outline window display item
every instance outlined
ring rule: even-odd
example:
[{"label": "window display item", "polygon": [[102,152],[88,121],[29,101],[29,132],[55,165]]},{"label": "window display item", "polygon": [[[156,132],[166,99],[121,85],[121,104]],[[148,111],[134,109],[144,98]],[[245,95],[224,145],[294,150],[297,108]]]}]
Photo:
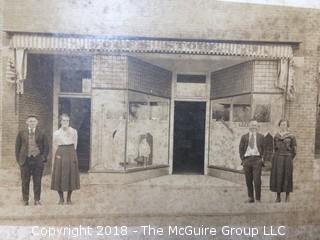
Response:
[{"label": "window display item", "polygon": [[139,140],[138,155],[136,159],[134,160],[136,161],[138,166],[143,166],[152,165],[153,146],[153,136],[149,133],[145,133],[147,134],[140,135]]}]

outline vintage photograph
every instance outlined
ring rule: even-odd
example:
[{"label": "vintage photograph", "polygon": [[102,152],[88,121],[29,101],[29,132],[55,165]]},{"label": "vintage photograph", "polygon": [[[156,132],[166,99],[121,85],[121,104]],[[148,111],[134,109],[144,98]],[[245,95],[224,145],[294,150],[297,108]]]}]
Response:
[{"label": "vintage photograph", "polygon": [[320,240],[320,7],[318,1],[272,0],[57,0],[0,0],[0,172],[0,240],[84,239],[217,239]]}]

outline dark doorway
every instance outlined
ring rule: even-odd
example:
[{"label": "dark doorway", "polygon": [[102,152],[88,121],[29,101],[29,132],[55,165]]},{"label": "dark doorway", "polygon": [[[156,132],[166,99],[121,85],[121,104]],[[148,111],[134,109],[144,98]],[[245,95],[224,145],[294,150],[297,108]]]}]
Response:
[{"label": "dark doorway", "polygon": [[204,174],[204,157],[205,135],[205,124],[206,102],[183,102],[175,101],[174,124],[174,134],[173,167],[173,174],[178,173],[185,174],[189,173],[194,174]]},{"label": "dark doorway", "polygon": [[78,133],[77,156],[78,156],[79,166],[80,171],[85,172],[89,171],[90,153],[90,130],[91,122],[90,124],[91,114],[91,100],[87,98],[75,98],[59,97],[59,115],[64,112],[70,116],[70,126],[76,129]]}]

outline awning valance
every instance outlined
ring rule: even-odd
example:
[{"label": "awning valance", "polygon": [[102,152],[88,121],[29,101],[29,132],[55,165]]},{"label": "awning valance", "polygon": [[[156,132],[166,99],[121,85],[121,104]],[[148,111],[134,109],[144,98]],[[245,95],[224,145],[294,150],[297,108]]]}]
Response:
[{"label": "awning valance", "polygon": [[48,35],[34,34],[16,33],[12,35],[11,43],[11,47],[16,49],[21,48],[29,50],[58,51],[94,52],[128,52],[133,53],[137,52],[142,53],[158,53],[181,54],[210,55],[233,56],[239,56],[276,59],[291,58],[292,56],[292,46],[289,44],[265,43],[237,42],[223,42],[188,40],[165,40],[161,39],[157,40],[143,39],[112,39],[89,37],[50,36]]}]

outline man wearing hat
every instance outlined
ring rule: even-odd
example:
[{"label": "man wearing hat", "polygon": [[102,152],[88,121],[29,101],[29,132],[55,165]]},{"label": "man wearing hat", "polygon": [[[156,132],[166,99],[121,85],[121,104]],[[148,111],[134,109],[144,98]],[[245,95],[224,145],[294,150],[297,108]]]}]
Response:
[{"label": "man wearing hat", "polygon": [[29,205],[29,191],[30,181],[31,175],[33,180],[34,201],[34,205],[41,205],[40,201],[41,189],[41,182],[44,164],[47,160],[47,156],[49,151],[49,147],[47,138],[43,131],[37,127],[38,123],[37,117],[33,115],[29,115],[26,121],[27,127],[23,130],[18,133],[16,140],[15,151],[17,163],[19,164],[21,174],[22,186],[22,192],[24,205]]}]

